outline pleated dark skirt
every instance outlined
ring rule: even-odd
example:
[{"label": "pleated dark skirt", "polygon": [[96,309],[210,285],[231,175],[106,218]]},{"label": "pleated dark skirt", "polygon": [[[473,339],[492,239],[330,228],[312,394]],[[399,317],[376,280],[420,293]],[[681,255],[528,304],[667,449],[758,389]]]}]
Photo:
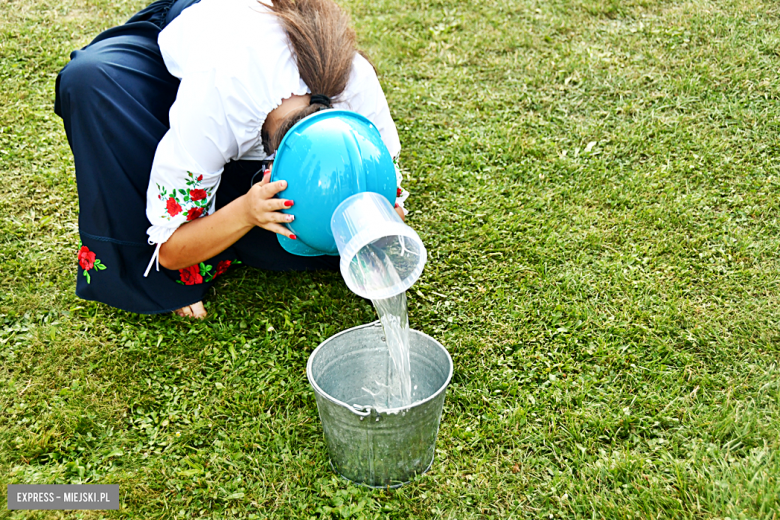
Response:
[{"label": "pleated dark skirt", "polygon": [[[159,0],[134,16],[126,24],[104,31],[86,47],[71,54],[71,60],[57,77],[55,111],[63,120],[68,140],[74,156],[79,200],[79,231],[82,244],[77,254],[78,269],[76,294],[83,299],[97,301],[131,312],[150,314],[168,312],[202,300],[216,278],[237,263],[272,271],[334,270],[338,269],[338,257],[301,257],[289,254],[281,248],[274,233],[256,227],[224,253],[198,265],[178,271],[152,268],[146,278],[143,273],[155,250],[147,242],[146,193],[152,164],[157,145],[169,127],[168,112],[176,97],[179,81],[166,70],[157,42],[158,33],[183,10],[198,0]],[[226,165],[216,199],[217,210],[246,193],[264,165],[256,161],[235,161]]]}]

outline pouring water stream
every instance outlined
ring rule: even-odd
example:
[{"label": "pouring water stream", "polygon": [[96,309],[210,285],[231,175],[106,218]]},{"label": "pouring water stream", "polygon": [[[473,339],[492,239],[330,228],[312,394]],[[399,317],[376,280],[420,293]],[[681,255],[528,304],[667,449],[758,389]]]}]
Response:
[{"label": "pouring water stream", "polygon": [[[365,402],[353,403],[361,407],[371,406],[379,410],[404,407],[412,405],[412,391],[409,346],[409,328],[406,293],[404,291],[388,298],[371,300],[382,324],[391,362],[386,384],[375,380],[375,388],[363,388],[365,395]],[[401,257],[412,253],[406,248],[402,237],[392,237],[395,244],[381,243],[368,244],[360,250],[353,261],[352,272],[367,287],[375,283],[385,285],[390,281],[392,285],[401,282],[396,267]]]}]

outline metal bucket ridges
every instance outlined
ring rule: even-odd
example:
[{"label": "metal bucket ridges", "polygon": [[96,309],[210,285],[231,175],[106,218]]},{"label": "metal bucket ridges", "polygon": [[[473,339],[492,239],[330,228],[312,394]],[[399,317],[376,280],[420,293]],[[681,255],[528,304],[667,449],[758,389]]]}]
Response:
[{"label": "metal bucket ridges", "polygon": [[446,390],[452,376],[453,366],[451,356],[438,341],[419,331],[410,330],[410,358],[412,385],[412,406],[385,410],[353,405],[360,403],[363,387],[369,387],[376,381],[386,385],[392,364],[379,321],[346,330],[331,337],[318,346],[310,357],[307,366],[307,377],[314,390],[333,469],[352,482],[378,488],[397,487],[428,470],[433,462],[434,451]]}]

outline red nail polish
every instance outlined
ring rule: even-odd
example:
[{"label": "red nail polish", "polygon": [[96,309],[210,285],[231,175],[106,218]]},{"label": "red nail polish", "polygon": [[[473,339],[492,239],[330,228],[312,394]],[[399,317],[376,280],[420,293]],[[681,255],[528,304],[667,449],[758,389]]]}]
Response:
[{"label": "red nail polish", "polygon": [[395,203],[394,207],[397,208],[399,207],[399,204],[397,203]]},{"label": "red nail polish", "polygon": [[272,172],[271,171],[270,169],[266,169],[264,172],[264,175],[268,175]]},{"label": "red nail polish", "polygon": [[293,234],[291,234],[289,238],[294,239],[292,240],[297,240],[297,236]]},{"label": "red nail polish", "polygon": [[397,188],[397,196],[401,196],[402,192],[402,189],[401,188]]},{"label": "red nail polish", "polygon": [[292,200],[288,200],[284,202],[284,204],[286,207],[290,207],[295,203]]}]

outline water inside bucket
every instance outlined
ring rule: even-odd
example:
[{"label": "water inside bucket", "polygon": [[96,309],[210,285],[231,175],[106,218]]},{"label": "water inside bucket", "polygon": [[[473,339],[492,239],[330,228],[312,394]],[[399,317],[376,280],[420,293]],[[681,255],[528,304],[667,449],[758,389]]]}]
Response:
[{"label": "water inside bucket", "polygon": [[[409,328],[406,293],[403,292],[385,299],[371,299],[382,324],[392,364],[392,369],[388,379],[388,384],[383,384],[376,380],[373,388],[363,387],[365,395],[353,404],[362,407],[370,406],[378,410],[404,407],[412,404],[412,391],[409,350]],[[403,258],[409,251],[403,251],[403,237],[385,237],[362,248],[356,255],[352,268],[361,280],[374,280],[380,278],[393,285],[400,284],[401,279],[395,264],[404,265]]]}]

